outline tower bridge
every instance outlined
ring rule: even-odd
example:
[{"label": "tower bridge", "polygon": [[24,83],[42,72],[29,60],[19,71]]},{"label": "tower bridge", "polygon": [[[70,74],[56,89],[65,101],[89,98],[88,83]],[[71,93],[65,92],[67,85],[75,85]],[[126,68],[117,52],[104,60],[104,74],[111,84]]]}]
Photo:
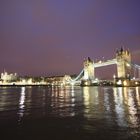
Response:
[{"label": "tower bridge", "polygon": [[[84,59],[84,67],[80,73],[76,78],[69,81],[72,85],[73,84],[79,83],[83,85],[91,85],[97,82],[97,77],[96,79],[95,72],[96,68],[103,67],[116,64],[115,65],[117,66],[117,76],[114,77],[117,83],[121,85],[123,81],[125,84],[125,81],[131,81],[132,76],[134,82],[134,76],[136,79],[140,78],[140,66],[136,64],[131,63],[131,54],[128,50],[124,50],[122,47],[121,49],[116,51],[116,55],[113,59],[105,61],[101,61],[94,63],[95,62],[88,57],[85,61]],[[137,71],[138,75],[137,78],[135,74],[134,74],[134,70],[135,72]]]}]

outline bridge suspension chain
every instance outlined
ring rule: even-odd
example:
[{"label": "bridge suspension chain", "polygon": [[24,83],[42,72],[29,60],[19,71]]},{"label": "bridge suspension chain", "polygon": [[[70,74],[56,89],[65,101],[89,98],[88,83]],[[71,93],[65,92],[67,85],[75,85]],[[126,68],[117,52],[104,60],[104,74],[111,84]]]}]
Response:
[{"label": "bridge suspension chain", "polygon": [[[138,78],[140,78],[140,66],[136,64],[133,64],[133,63],[129,63],[134,68],[134,77],[136,77],[137,72],[138,72]],[[138,71],[137,71],[138,70]]]},{"label": "bridge suspension chain", "polygon": [[84,76],[82,74],[84,73],[84,69],[82,69],[82,70],[78,76],[74,79],[71,80],[74,81],[78,81],[78,79],[80,79]]}]

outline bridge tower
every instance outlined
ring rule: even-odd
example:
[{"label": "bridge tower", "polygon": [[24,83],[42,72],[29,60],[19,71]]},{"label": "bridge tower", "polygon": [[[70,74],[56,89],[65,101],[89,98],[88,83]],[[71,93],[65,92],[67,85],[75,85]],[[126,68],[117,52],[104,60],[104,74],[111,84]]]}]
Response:
[{"label": "bridge tower", "polygon": [[85,61],[84,59],[84,73],[83,80],[93,80],[94,78],[94,71],[93,62],[90,58],[89,56]]},{"label": "bridge tower", "polygon": [[119,51],[118,49],[116,53],[117,67],[117,74],[118,78],[130,78],[131,70],[131,64],[130,66],[131,62],[131,55],[129,51],[128,50],[124,50],[122,47]]}]

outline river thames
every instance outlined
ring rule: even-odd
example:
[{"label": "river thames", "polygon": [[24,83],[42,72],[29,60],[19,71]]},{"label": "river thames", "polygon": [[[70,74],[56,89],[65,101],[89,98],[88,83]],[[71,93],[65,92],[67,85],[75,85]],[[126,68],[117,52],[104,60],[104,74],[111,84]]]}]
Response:
[{"label": "river thames", "polygon": [[86,140],[90,139],[101,140],[107,139],[116,140],[136,140],[140,139],[140,87],[80,87],[76,86],[64,87],[44,87],[46,86],[38,87],[0,87],[0,131],[2,140],[8,139],[19,140],[19,139],[28,140],[63,140],[61,139],[70,140]]}]

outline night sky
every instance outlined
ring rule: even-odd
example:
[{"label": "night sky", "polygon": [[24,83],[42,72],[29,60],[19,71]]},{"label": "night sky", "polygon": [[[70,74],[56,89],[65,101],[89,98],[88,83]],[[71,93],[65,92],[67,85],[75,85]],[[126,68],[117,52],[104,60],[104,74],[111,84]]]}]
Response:
[{"label": "night sky", "polygon": [[104,58],[106,60],[114,57],[116,49],[121,47],[128,48],[132,53],[132,58],[134,63],[140,64],[140,0],[0,0],[0,72],[2,72],[5,68],[7,72],[16,72],[22,75],[30,75],[37,76],[41,75],[46,76],[69,74],[76,74],[80,72],[83,67],[83,59],[89,56],[95,61]]}]

